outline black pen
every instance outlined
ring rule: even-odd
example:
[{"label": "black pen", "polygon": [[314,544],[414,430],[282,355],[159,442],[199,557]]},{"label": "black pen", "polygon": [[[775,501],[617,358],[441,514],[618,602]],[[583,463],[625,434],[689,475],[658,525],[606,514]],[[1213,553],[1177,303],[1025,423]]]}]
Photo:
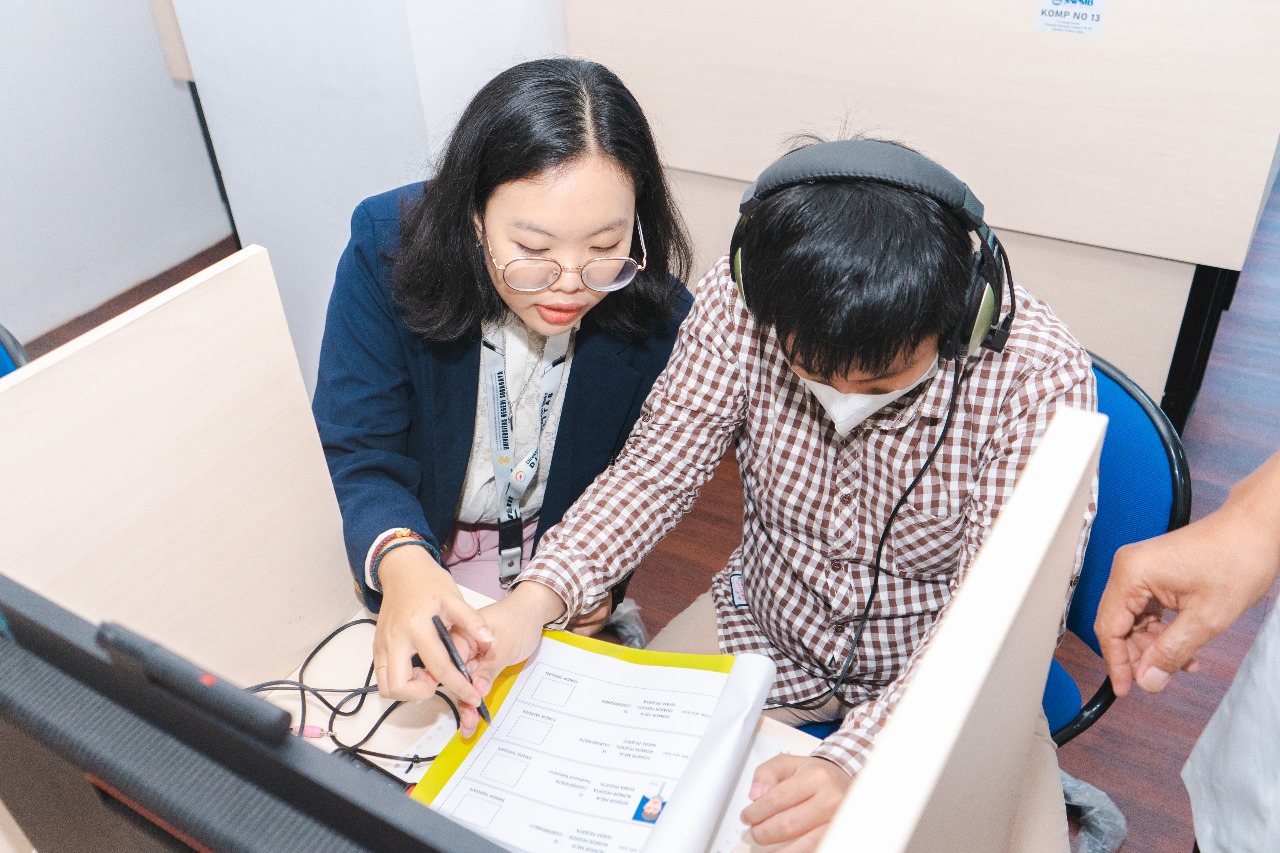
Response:
[{"label": "black pen", "polygon": [[[439,616],[433,616],[432,619],[441,640],[448,652],[455,666],[466,678],[469,683],[473,683],[471,676],[467,669],[465,664],[451,638],[449,632],[444,625]],[[480,717],[487,723],[491,725],[492,721],[490,713],[482,697],[478,710]]]}]

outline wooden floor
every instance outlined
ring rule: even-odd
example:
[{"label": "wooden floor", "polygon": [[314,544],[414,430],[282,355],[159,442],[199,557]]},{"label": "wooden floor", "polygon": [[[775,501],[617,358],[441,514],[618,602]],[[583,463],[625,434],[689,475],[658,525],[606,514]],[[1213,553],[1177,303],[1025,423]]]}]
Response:
[{"label": "wooden floor", "polygon": [[[1204,672],[1179,678],[1160,696],[1133,695],[1117,703],[1097,725],[1061,750],[1060,763],[1066,771],[1107,791],[1130,821],[1123,853],[1189,853],[1192,842],[1190,807],[1178,773],[1193,744],[1225,690],[1258,628],[1273,595],[1203,651]],[[1280,196],[1273,194],[1253,244],[1231,309],[1224,315],[1202,389],[1184,435],[1194,483],[1193,518],[1202,516],[1220,505],[1229,487],[1280,447],[1280,242]],[[688,516],[651,554],[631,587],[651,634],[706,589],[708,580],[738,544],[742,508],[741,487],[733,460],[725,461]],[[167,274],[144,284],[94,311],[26,345],[34,358],[235,250],[230,238]],[[1083,645],[1069,636],[1058,653],[1065,666],[1087,684],[1100,683],[1104,672]]]}]

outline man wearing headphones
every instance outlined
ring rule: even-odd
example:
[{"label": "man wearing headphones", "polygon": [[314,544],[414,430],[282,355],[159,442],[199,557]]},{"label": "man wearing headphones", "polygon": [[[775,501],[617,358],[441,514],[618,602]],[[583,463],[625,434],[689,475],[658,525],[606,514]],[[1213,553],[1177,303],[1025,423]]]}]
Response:
[{"label": "man wearing headphones", "polygon": [[[663,631],[649,647],[701,653],[764,653],[778,664],[767,712],[791,722],[838,719],[842,724],[808,757],[780,756],[758,768],[745,817],[758,843],[794,842],[786,850],[812,850],[907,681],[913,665],[1057,407],[1097,408],[1089,357],[1047,305],[1013,284],[1003,249],[982,220],[982,206],[963,183],[933,162],[899,144],[854,139],[799,148],[770,167],[747,193],[730,255],[704,277],[667,369],[656,382],[622,454],[545,538],[508,598],[481,612],[494,634],[472,661],[482,693],[503,666],[532,654],[544,624],[555,626],[598,605],[689,508],[731,444],[740,463],[745,505],[742,542],[705,594]],[[1082,520],[1077,571],[1087,537],[1088,518]]]}]

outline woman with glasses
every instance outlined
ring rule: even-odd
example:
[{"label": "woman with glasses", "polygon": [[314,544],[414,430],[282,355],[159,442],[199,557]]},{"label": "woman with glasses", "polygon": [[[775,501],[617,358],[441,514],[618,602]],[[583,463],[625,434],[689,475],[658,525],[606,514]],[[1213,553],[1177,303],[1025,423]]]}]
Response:
[{"label": "woman with glasses", "polygon": [[[350,242],[339,263],[324,332],[314,412],[342,513],[349,561],[365,601],[379,616],[373,654],[381,693],[407,699],[428,698],[442,680],[466,701],[472,692],[441,649],[432,617],[481,642],[489,632],[459,596],[459,583],[500,598],[539,538],[620,451],[652,383],[665,365],[691,299],[682,282],[689,268],[689,244],[669,193],[650,129],[636,100],[613,73],[593,62],[561,58],[526,62],[497,75],[468,104],[444,149],[435,178],[368,199],[354,211]],[[584,634],[600,630],[610,604],[573,626]]]}]

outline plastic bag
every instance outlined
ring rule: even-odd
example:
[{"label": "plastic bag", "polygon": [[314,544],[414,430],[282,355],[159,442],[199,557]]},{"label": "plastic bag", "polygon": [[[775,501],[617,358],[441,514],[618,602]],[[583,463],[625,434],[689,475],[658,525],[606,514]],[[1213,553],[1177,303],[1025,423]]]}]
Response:
[{"label": "plastic bag", "polygon": [[624,645],[634,648],[645,648],[648,639],[647,633],[641,618],[639,605],[632,598],[625,598],[610,615],[604,626],[615,632]]},{"label": "plastic bag", "polygon": [[1116,805],[1105,792],[1060,770],[1066,806],[1079,810],[1079,832],[1070,842],[1071,853],[1116,853],[1127,836],[1127,821]]}]

